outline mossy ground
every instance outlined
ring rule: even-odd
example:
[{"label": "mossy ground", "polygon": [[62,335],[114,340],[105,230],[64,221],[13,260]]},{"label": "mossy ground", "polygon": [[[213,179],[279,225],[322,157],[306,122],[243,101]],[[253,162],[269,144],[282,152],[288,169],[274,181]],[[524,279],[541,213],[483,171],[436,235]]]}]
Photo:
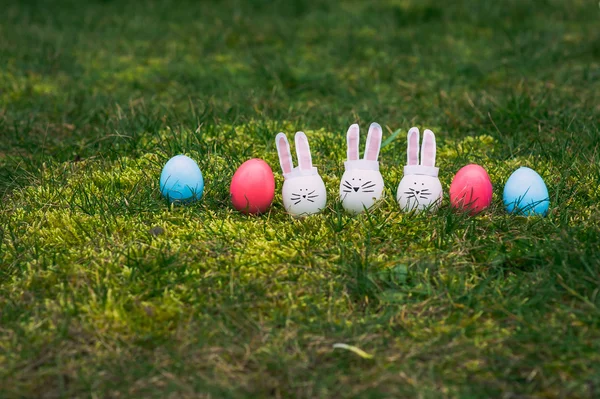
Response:
[{"label": "mossy ground", "polygon": [[[0,20],[0,189],[0,397],[594,397],[600,394],[600,9],[595,1],[385,1],[310,1],[134,2],[57,0],[4,6]],[[253,156],[265,159],[275,171],[279,189],[282,181],[274,146],[275,133],[306,131],[317,164],[329,191],[329,208],[318,216],[295,221],[284,213],[279,192],[269,213],[259,217],[244,216],[231,209],[227,189],[235,167]],[[470,162],[487,168],[495,188],[493,207],[477,217],[462,216],[445,205],[435,214],[405,215],[393,200],[405,158],[405,131],[415,125],[436,131],[441,182],[446,192],[456,170]],[[373,120],[384,125],[384,141],[401,128],[379,155],[388,199],[368,215],[346,216],[335,200],[345,152],[345,130],[356,121],[365,129]],[[501,190],[508,176],[519,166],[531,166],[543,176],[550,190],[551,210],[546,218],[508,216],[501,205]],[[207,184],[203,200],[187,206],[168,206],[157,189],[160,170],[168,158],[182,152],[198,160]],[[335,343],[354,345],[373,357],[333,347]]]}]

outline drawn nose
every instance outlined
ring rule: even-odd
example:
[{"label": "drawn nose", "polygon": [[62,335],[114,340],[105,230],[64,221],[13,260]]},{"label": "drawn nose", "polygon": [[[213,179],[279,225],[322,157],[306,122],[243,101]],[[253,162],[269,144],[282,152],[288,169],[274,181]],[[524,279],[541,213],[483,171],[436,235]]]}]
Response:
[{"label": "drawn nose", "polygon": [[420,192],[421,191],[416,191],[417,196]]},{"label": "drawn nose", "polygon": [[303,195],[303,198],[306,198],[306,195]]},{"label": "drawn nose", "polygon": [[357,192],[358,191],[360,187],[353,187],[354,191]]}]

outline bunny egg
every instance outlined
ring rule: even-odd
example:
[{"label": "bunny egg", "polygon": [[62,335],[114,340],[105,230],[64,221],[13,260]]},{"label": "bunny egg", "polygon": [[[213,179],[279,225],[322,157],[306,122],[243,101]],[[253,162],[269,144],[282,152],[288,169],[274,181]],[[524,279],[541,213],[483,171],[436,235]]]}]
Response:
[{"label": "bunny egg", "polygon": [[298,159],[298,167],[294,168],[290,151],[289,143],[284,133],[278,133],[275,140],[279,158],[284,177],[284,182],[282,190],[282,194],[284,207],[288,213],[294,216],[305,216],[320,212],[326,206],[326,192],[324,183],[318,172],[317,168],[312,166],[312,159],[309,144],[305,133],[301,132],[297,132],[294,137]]},{"label": "bunny egg", "polygon": [[430,129],[425,129],[421,149],[419,147],[420,133],[418,127],[412,127],[407,134],[407,164],[404,168],[404,176],[398,187],[397,194],[397,200],[402,210],[419,212],[424,209],[435,210],[439,207],[442,199],[442,189],[441,184],[437,176],[439,169],[435,167],[436,153],[436,146],[435,135]]},{"label": "bunny egg", "polygon": [[384,185],[383,179],[379,171],[378,155],[381,147],[382,133],[382,128],[378,123],[374,122],[370,125],[368,132],[363,159],[359,159],[359,147],[360,129],[358,124],[352,124],[349,128],[346,135],[347,147],[347,161],[344,162],[345,170],[340,183],[340,199],[345,210],[353,214],[357,214],[372,207],[381,197],[383,193]]}]

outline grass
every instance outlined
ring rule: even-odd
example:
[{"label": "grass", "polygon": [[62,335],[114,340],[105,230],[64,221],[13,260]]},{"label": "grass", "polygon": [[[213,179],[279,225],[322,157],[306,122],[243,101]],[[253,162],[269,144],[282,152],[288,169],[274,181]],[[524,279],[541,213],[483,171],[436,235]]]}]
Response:
[{"label": "grass", "polygon": [[[600,10],[594,1],[405,1],[313,1],[127,2],[24,1],[4,7],[0,21],[0,227],[0,397],[425,397],[598,397],[600,389]],[[279,192],[269,213],[258,218],[240,215],[229,206],[228,185],[237,166],[253,156],[265,159],[275,169],[278,191],[283,184],[273,143],[276,132],[307,132],[315,160],[329,192],[328,210],[317,216],[295,221],[284,213]],[[355,217],[344,214],[335,199],[345,156],[345,130],[356,121],[365,129],[372,120],[384,126],[384,141],[401,128],[379,155],[388,198],[373,212]],[[405,131],[413,125],[431,128],[437,134],[439,175],[447,197],[436,214],[408,215],[400,212],[394,198],[406,155]],[[545,178],[552,199],[547,218],[507,216],[500,199],[504,182],[518,166],[531,166]],[[197,159],[207,182],[203,201],[187,206],[169,206],[160,195],[158,181],[162,164],[180,152]],[[449,209],[447,193],[453,174],[469,162],[485,166],[494,184],[494,206],[473,218]]]}]

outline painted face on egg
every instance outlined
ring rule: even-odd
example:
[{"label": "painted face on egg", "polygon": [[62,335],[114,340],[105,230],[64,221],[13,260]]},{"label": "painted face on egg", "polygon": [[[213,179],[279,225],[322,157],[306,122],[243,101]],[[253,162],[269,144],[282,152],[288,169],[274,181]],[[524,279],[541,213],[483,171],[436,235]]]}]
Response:
[{"label": "painted face on egg", "polygon": [[384,184],[383,179],[379,171],[363,170],[347,171],[343,174],[340,185],[340,197],[344,208],[351,213],[358,213],[364,211],[365,208],[370,208],[382,195]]},{"label": "painted face on egg", "polygon": [[442,198],[442,189],[440,181],[435,177],[423,175],[409,175],[404,177],[400,183],[397,194],[397,200],[401,208],[406,211],[415,210],[420,211],[428,208],[433,209],[438,207]]},{"label": "painted face on egg", "polygon": [[284,208],[291,214],[296,215],[308,215],[316,213],[325,208],[326,204],[326,191],[324,183],[318,174],[311,176],[304,176],[291,179],[284,181],[282,192]]},{"label": "painted face on egg", "polygon": [[307,202],[315,203],[319,196],[315,189],[309,192],[309,188],[305,188],[303,189],[301,188],[299,193],[292,193],[291,196],[290,201],[294,201],[294,205],[297,205],[304,201],[309,201]]}]

